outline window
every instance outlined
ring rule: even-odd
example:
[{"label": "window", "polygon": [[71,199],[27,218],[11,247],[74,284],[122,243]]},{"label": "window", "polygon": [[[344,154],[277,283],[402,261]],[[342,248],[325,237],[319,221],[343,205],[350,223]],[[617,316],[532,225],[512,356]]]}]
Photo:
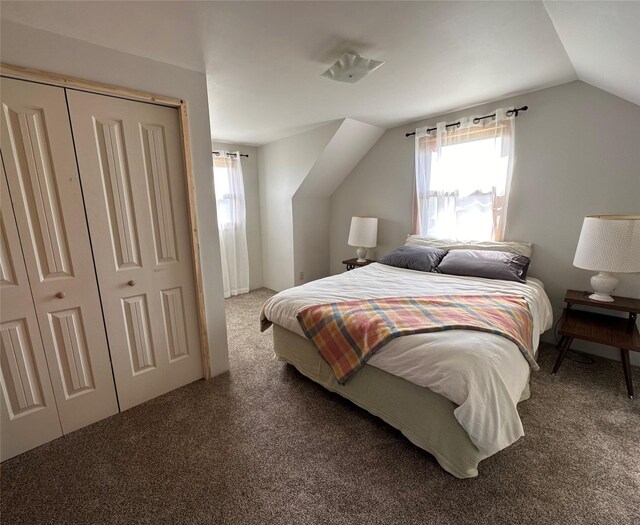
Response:
[{"label": "window", "polygon": [[229,169],[227,169],[228,159],[224,159],[214,158],[214,182],[217,205],[217,211],[218,227],[221,229],[229,229],[233,226],[232,213],[232,209],[234,198],[231,190]]},{"label": "window", "polygon": [[416,156],[415,233],[442,238],[465,240],[501,240],[504,230],[511,167],[512,121],[507,121],[509,125],[491,123],[484,127],[476,125],[464,126],[448,132],[445,123],[440,124],[435,134],[428,134],[419,130],[416,134]]},{"label": "window", "polygon": [[213,172],[221,256],[224,297],[249,292],[249,266],[246,233],[246,214],[243,175],[239,152],[231,153],[224,151],[214,153],[213,161]]}]

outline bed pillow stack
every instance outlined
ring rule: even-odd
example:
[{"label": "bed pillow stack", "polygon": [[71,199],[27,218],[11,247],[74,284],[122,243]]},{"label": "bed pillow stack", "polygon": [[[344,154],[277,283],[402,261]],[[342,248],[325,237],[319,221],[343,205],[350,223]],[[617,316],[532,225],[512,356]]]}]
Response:
[{"label": "bed pillow stack", "polygon": [[429,237],[412,236],[408,237],[405,246],[397,249],[381,259],[380,263],[407,269],[429,272],[522,282],[526,282],[532,250],[531,243],[512,241],[463,242]]}]

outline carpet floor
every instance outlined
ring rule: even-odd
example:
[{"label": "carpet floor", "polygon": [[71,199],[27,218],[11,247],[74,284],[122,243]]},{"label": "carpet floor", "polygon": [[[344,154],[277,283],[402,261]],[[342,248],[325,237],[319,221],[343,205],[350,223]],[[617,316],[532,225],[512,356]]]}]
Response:
[{"label": "carpet floor", "polygon": [[[620,364],[597,358],[592,365],[566,360],[556,378],[550,372],[556,352],[549,345],[540,349],[541,372],[533,374],[531,399],[518,406],[527,435],[512,446],[481,463],[478,479],[458,480],[442,470],[432,456],[411,444],[397,431],[357,407],[308,380],[291,367],[272,359],[272,332],[258,332],[258,308],[273,292],[263,289],[226,301],[231,371],[208,381],[199,381],[59,439],[2,464],[0,518],[3,524],[321,524],[640,524],[640,400],[627,400]],[[640,390],[640,372],[634,369],[635,386]]]}]

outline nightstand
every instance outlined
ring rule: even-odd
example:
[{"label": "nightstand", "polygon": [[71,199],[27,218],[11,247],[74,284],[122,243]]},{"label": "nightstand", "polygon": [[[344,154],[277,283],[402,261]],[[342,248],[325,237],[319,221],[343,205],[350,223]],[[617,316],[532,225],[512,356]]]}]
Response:
[{"label": "nightstand", "polygon": [[367,259],[367,260],[363,262],[359,262],[356,257],[351,259],[343,260],[342,263],[346,265],[346,267],[347,271],[351,270],[357,267],[361,267],[366,266],[377,261]]},{"label": "nightstand", "polygon": [[[553,374],[557,373],[568,350],[574,339],[589,341],[619,348],[629,398],[633,400],[633,389],[629,351],[635,351],[640,352],[640,335],[636,323],[637,315],[640,311],[640,299],[613,296],[614,301],[609,303],[591,300],[589,296],[590,292],[567,290],[565,297],[566,306],[559,324],[558,333],[562,336],[558,346],[560,353],[553,369]],[[581,305],[628,313],[628,318],[618,317],[590,311],[572,309],[573,305]]]}]

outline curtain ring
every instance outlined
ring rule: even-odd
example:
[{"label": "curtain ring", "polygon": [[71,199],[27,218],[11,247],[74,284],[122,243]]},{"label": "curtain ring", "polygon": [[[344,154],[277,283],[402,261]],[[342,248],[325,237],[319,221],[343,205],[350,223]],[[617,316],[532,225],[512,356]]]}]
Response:
[{"label": "curtain ring", "polygon": [[480,118],[477,117],[473,119],[473,123],[475,124],[479,124],[480,122]]}]

